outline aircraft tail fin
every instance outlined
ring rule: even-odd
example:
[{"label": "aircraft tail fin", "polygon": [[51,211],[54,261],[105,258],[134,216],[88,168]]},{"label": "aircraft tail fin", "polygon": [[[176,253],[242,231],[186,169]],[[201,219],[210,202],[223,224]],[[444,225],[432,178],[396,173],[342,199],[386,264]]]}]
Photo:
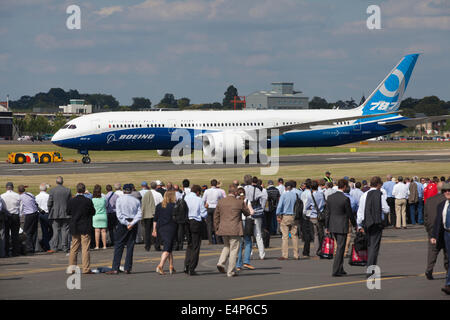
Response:
[{"label": "aircraft tail fin", "polygon": [[366,100],[363,104],[356,109],[361,110],[362,115],[377,114],[398,110],[403,97],[404,92],[406,89],[419,54],[411,54],[403,57],[386,77],[377,87]]}]

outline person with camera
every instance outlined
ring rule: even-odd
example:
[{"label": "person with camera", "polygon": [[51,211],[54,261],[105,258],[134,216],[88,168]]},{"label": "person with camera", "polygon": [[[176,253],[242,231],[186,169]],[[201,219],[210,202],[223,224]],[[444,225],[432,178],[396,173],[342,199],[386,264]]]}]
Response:
[{"label": "person with camera", "polygon": [[[223,237],[224,243],[224,247],[218,262],[217,265],[219,272],[226,273],[229,278],[237,275],[236,270],[236,261],[241,243],[240,239],[244,234],[244,230],[242,222],[242,216],[247,217],[252,214],[250,207],[244,203],[245,193],[243,188],[237,189],[235,185],[230,185],[228,191],[228,196],[218,201],[218,203],[214,215],[214,227],[217,234]],[[228,258],[228,268],[225,270],[225,264]],[[250,250],[251,248],[251,241],[250,243]]]},{"label": "person with camera", "polygon": [[[252,237],[254,233],[255,225],[255,221],[253,217],[254,213],[251,202],[246,198],[245,188],[239,187],[237,190],[237,199],[242,200],[250,212],[250,216],[243,213],[242,214],[241,218],[243,222],[243,236],[240,240],[237,263],[236,264],[236,270],[239,271],[243,268],[251,270],[256,269],[250,264],[250,260],[252,251]],[[242,259],[242,248],[244,245],[244,256]]]}]

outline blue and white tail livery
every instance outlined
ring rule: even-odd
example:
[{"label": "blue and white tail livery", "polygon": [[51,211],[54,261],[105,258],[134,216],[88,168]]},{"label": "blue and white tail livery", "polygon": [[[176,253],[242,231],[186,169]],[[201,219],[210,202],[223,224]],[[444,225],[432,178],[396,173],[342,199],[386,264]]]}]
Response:
[{"label": "blue and white tail livery", "polygon": [[400,61],[358,109],[362,110],[362,114],[366,115],[382,113],[398,110],[415,65],[418,58],[419,54],[411,54],[403,57]]},{"label": "blue and white tail livery", "polygon": [[360,107],[348,110],[331,109],[286,110],[200,111],[140,112],[106,112],[87,115],[71,120],[53,136],[52,142],[60,146],[76,149],[87,158],[88,150],[158,150],[159,155],[170,155],[170,151],[181,142],[177,137],[189,138],[188,144],[192,144],[192,149],[202,149],[205,156],[221,154],[225,151],[229,152],[246,145],[249,140],[250,133],[270,133],[269,143],[278,142],[279,147],[310,147],[342,145],[392,133],[426,121],[449,118],[445,116],[409,119],[400,115],[398,110],[419,54],[405,55]]}]

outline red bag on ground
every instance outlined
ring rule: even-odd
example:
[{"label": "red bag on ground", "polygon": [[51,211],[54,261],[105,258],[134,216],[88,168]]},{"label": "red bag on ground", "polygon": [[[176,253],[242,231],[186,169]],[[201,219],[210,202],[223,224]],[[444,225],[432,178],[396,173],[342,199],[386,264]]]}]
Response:
[{"label": "red bag on ground", "polygon": [[326,259],[333,259],[334,251],[334,240],[332,237],[328,236],[326,236],[323,241],[322,245],[321,254],[321,258]]},{"label": "red bag on ground", "polygon": [[351,253],[349,264],[353,266],[366,266],[367,262],[368,256],[367,250],[362,250],[358,251],[356,250],[354,245],[352,245],[352,255]]}]

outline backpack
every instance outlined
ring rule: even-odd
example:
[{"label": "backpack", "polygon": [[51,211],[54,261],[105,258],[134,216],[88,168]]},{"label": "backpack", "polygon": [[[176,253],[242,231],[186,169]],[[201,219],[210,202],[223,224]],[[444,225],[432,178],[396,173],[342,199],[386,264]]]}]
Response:
[{"label": "backpack", "polygon": [[296,194],[296,201],[294,205],[294,219],[299,221],[302,219],[303,211],[303,202],[298,196],[298,194]]},{"label": "backpack", "polygon": [[278,205],[280,194],[279,190],[275,188],[269,188],[267,189],[268,197],[268,204],[269,212],[271,212],[275,211]]},{"label": "backpack", "polygon": [[259,198],[255,200],[257,186],[254,186],[253,195],[253,200],[251,201],[252,209],[253,207],[255,214],[254,212],[253,218],[259,218],[263,216],[264,212],[262,207],[260,203],[260,198]]},{"label": "backpack", "polygon": [[176,202],[173,209],[172,216],[174,222],[178,224],[183,224],[187,222],[188,222],[188,215],[189,209],[185,200],[184,201],[185,195],[183,195],[183,197],[176,201]]}]

